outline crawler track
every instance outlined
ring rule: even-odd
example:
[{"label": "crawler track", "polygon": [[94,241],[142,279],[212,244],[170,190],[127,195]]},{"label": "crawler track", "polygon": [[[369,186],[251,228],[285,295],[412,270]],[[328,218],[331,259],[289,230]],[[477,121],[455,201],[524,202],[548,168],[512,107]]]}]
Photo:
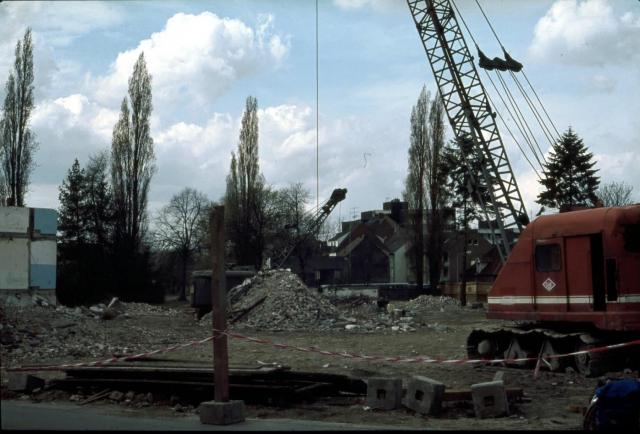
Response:
[{"label": "crawler track", "polygon": [[513,328],[487,330],[473,330],[467,340],[467,353],[470,358],[499,359],[509,360],[527,358],[534,359],[526,361],[505,362],[505,365],[530,369],[535,366],[537,358],[541,355],[541,368],[562,372],[569,366],[588,377],[598,376],[608,372],[640,367],[640,350],[636,347],[619,348],[604,352],[596,352],[564,357],[552,357],[593,348],[625,342],[638,339],[638,334],[618,333],[562,332],[553,329],[537,328]]}]

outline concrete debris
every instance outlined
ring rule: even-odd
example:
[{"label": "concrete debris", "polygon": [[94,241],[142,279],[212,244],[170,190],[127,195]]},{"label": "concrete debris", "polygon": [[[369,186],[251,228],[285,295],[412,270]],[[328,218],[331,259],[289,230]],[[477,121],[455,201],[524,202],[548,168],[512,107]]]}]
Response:
[{"label": "concrete debris", "polygon": [[[40,364],[48,360],[70,361],[85,358],[91,360],[148,351],[150,341],[159,341],[175,343],[184,340],[184,334],[165,327],[158,328],[133,326],[127,318],[134,316],[143,322],[154,322],[165,317],[168,322],[180,315],[189,315],[185,311],[142,303],[126,303],[111,299],[110,305],[98,304],[88,307],[84,306],[70,307],[50,304],[19,305],[0,303],[0,355],[3,366],[11,366]],[[101,318],[110,318],[109,326],[103,326],[106,322]]]},{"label": "concrete debris", "polygon": [[124,395],[122,392],[118,391],[112,391],[108,396],[109,399],[118,402],[123,400],[124,399]]},{"label": "concrete debris", "polygon": [[[245,327],[262,330],[297,330],[312,327],[319,329],[327,329],[332,327],[339,313],[335,306],[330,302],[328,298],[307,287],[297,275],[287,270],[271,270],[261,272],[228,291],[229,313],[232,318],[236,312],[245,312],[234,326]],[[200,324],[207,326],[211,325],[211,312],[200,319]]]}]

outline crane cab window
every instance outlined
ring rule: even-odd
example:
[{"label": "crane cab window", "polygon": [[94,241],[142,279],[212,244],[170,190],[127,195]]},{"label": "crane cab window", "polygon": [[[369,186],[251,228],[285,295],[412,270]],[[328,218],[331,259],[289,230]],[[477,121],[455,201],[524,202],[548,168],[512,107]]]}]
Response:
[{"label": "crane cab window", "polygon": [[624,233],[624,246],[627,251],[636,253],[640,252],[640,224],[630,224],[625,226]]},{"label": "crane cab window", "polygon": [[540,272],[544,272],[557,271],[561,270],[562,262],[560,244],[549,244],[547,245],[542,245],[536,246],[535,255],[536,270]]}]

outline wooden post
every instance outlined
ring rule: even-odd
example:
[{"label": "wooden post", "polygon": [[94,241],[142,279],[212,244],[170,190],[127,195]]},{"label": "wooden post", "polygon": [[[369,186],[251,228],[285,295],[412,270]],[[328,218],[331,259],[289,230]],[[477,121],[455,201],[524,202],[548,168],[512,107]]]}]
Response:
[{"label": "wooden post", "polygon": [[229,401],[229,378],[227,336],[219,331],[226,331],[226,308],[227,300],[225,284],[224,217],[224,205],[218,205],[211,211],[210,220],[211,245],[210,252],[212,263],[211,285],[212,298],[213,350],[215,391],[214,395],[215,401],[224,402]]}]

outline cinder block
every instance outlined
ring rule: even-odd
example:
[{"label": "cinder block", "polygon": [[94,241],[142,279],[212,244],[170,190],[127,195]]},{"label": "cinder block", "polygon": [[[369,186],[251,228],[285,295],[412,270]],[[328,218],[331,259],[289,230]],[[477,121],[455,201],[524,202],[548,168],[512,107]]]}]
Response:
[{"label": "cinder block", "polygon": [[366,405],[372,408],[379,409],[390,410],[398,408],[400,406],[402,398],[402,379],[388,378],[372,377],[367,380],[367,394]]},{"label": "cinder block", "polygon": [[414,376],[408,381],[406,393],[403,399],[403,405],[421,414],[434,414],[440,411],[445,388],[444,384],[424,376]]},{"label": "cinder block", "polygon": [[25,392],[30,393],[35,389],[44,387],[45,383],[45,380],[35,376],[28,374],[17,372],[8,372],[8,384],[7,386],[8,390],[16,392]]},{"label": "cinder block", "polygon": [[225,425],[243,422],[245,419],[245,406],[243,401],[239,400],[232,400],[227,402],[211,401],[202,402],[199,407],[199,414],[201,424],[221,425]]},{"label": "cinder block", "polygon": [[510,414],[509,413],[507,396],[503,381],[491,381],[493,382],[479,383],[471,386],[472,399],[476,416],[477,418],[497,417]]}]

